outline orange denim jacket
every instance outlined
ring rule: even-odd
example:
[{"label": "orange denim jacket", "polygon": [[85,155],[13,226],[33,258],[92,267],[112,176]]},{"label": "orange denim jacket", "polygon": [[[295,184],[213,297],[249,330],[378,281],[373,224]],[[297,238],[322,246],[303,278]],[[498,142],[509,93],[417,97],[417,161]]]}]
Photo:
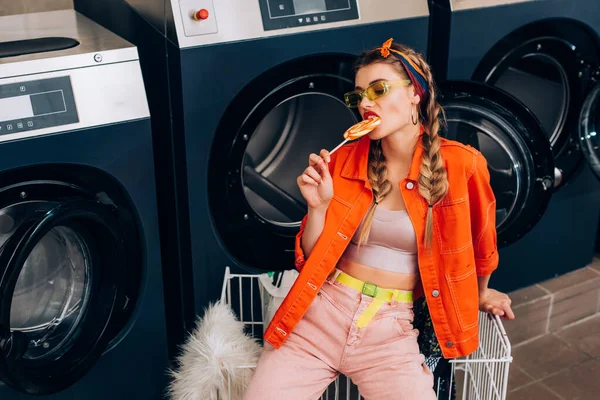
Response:
[{"label": "orange denim jacket", "polygon": [[[433,207],[433,237],[431,250],[424,248],[425,221],[428,204],[418,192],[418,178],[423,146],[419,143],[416,147],[408,176],[398,183],[418,240],[418,260],[421,282],[415,289],[414,299],[425,295],[436,335],[445,358],[452,358],[469,355],[478,347],[478,276],[489,276],[498,266],[495,216],[496,202],[490,183],[486,160],[478,150],[458,142],[442,139],[441,151],[449,182],[449,190],[444,199]],[[303,219],[296,241],[296,266],[300,273],[296,281],[265,332],[265,340],[278,349],[308,309],[328,275],[332,272],[373,201],[373,196],[367,176],[367,169],[370,138],[364,137],[358,141],[344,146],[331,156],[329,167],[333,179],[334,195],[327,210],[324,229],[306,261],[300,243],[307,217]]]}]

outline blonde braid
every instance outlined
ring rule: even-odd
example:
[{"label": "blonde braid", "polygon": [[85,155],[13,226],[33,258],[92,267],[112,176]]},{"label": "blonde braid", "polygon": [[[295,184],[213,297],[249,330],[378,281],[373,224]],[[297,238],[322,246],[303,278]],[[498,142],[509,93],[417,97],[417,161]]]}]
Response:
[{"label": "blonde braid", "polygon": [[441,140],[439,134],[441,125],[440,121],[443,116],[443,110],[436,99],[436,91],[432,75],[429,66],[418,57],[415,61],[419,61],[420,66],[424,73],[429,86],[429,93],[428,100],[426,105],[424,114],[427,118],[422,121],[425,128],[425,132],[422,136],[422,144],[424,148],[418,181],[419,192],[429,205],[426,218],[425,237],[425,247],[429,248],[431,245],[433,232],[433,215],[432,206],[444,198],[448,190],[448,185],[447,172],[443,165],[443,160],[440,151]]},{"label": "blonde braid", "polygon": [[367,243],[376,206],[379,204],[392,189],[392,185],[388,179],[387,181],[387,170],[385,162],[385,157],[381,146],[381,142],[379,141],[372,141],[370,145],[368,172],[368,178],[371,185],[374,196],[374,201],[365,217],[362,229],[359,238],[359,246],[363,244]]}]

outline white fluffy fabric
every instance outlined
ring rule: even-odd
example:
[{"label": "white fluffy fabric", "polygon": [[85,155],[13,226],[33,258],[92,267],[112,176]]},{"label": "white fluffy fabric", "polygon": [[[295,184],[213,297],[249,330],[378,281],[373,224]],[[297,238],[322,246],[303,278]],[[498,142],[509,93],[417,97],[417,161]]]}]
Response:
[{"label": "white fluffy fabric", "polygon": [[239,368],[239,366],[257,365],[262,348],[258,342],[244,333],[244,326],[226,304],[218,302],[208,307],[203,318],[198,320],[196,328],[183,346],[181,354],[178,358],[179,369],[170,372],[173,379],[169,387],[169,393],[172,400],[241,400],[246,386],[255,368]]}]

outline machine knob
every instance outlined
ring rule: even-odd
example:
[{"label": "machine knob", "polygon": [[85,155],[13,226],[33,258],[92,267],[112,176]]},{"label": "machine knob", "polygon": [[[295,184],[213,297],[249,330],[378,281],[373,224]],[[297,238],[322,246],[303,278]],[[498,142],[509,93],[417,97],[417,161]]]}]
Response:
[{"label": "machine knob", "polygon": [[554,174],[554,183],[553,181],[554,187],[558,187],[562,182],[563,176],[563,174],[561,170],[555,167]]},{"label": "machine knob", "polygon": [[209,13],[208,10],[204,9],[200,9],[200,10],[194,13],[193,18],[197,21],[201,21],[206,19],[209,17]]}]

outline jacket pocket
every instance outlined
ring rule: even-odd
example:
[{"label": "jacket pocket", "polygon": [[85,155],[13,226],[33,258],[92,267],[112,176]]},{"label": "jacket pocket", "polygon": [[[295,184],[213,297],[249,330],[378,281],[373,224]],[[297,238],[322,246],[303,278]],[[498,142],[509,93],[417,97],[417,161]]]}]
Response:
[{"label": "jacket pocket", "polygon": [[478,282],[475,268],[469,265],[466,269],[452,273],[445,273],[447,283],[450,290],[450,294],[459,324],[462,331],[466,331],[477,326],[478,321],[479,303]]},{"label": "jacket pocket", "polygon": [[435,234],[439,243],[440,254],[460,253],[472,246],[472,239],[471,232],[469,203],[467,198],[444,204],[434,208],[434,226]]}]

